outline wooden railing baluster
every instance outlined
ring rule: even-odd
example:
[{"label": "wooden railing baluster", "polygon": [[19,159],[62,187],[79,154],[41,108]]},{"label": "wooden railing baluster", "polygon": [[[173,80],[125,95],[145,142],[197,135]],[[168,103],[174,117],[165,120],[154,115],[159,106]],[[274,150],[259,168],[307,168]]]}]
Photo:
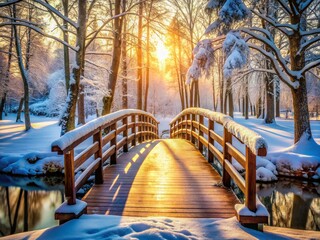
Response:
[{"label": "wooden railing baluster", "polygon": [[214,147],[214,141],[210,134],[210,130],[213,130],[214,132],[214,124],[213,120],[209,119],[208,122],[208,144],[207,148],[208,154],[208,161],[209,163],[213,163],[214,157],[213,153],[211,152],[209,148],[209,144],[213,145]]},{"label": "wooden railing baluster", "polygon": [[227,143],[231,143],[232,145],[232,133],[231,135],[225,127],[224,130],[223,136],[224,134],[223,140],[224,138],[223,147],[223,160],[224,158],[223,165],[223,170],[222,181],[224,186],[226,187],[230,187],[231,183],[231,177],[227,170],[226,171],[225,163],[226,165],[225,161],[231,162],[232,158],[230,154],[228,152],[228,148]]},{"label": "wooden railing baluster", "polygon": [[74,149],[72,149],[64,154],[64,159],[65,179],[65,193],[68,205],[72,205],[76,204],[76,198],[75,185],[74,166]]},{"label": "wooden railing baluster", "polygon": [[201,125],[203,125],[204,121],[204,119],[202,115],[199,115],[199,119],[198,124],[199,124],[198,135],[198,149],[202,155],[203,151],[203,144],[200,139],[200,137],[203,137],[203,132],[201,130]]},{"label": "wooden railing baluster", "polygon": [[246,190],[245,197],[246,195],[245,204],[249,210],[255,212],[256,210],[256,155],[251,152],[250,148],[246,147],[246,165],[245,170],[246,168],[246,174],[245,178],[246,182]]},{"label": "wooden railing baluster", "polygon": [[98,151],[94,154],[94,158],[96,159],[100,158],[99,165],[95,172],[95,183],[98,184],[103,184],[103,167],[102,150],[102,132],[100,127],[99,132],[97,132],[93,137],[93,142],[97,142],[99,143],[99,147]]},{"label": "wooden railing baluster", "polygon": [[110,160],[110,164],[113,165],[111,164],[116,164],[117,156],[117,130],[116,132],[117,126],[117,122],[113,124],[112,124],[110,128],[111,131],[115,131],[115,136],[110,142],[110,147],[115,147],[115,150],[113,154],[111,155]]},{"label": "wooden railing baluster", "polygon": [[136,115],[134,114],[131,116],[131,120],[134,124],[133,125],[132,131],[131,129],[132,134],[134,134],[134,136],[132,142],[132,146],[136,146]]},{"label": "wooden railing baluster", "polygon": [[[122,120],[123,125],[126,125],[126,127],[124,131],[123,132],[123,137],[126,138],[128,137],[128,116],[126,117]],[[124,146],[123,145],[123,150],[124,152],[128,152],[128,142],[126,139],[126,142]]]}]

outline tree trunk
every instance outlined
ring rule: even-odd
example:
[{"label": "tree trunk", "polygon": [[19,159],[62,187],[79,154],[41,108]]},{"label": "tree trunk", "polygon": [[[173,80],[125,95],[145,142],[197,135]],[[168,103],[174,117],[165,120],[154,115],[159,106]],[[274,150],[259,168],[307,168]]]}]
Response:
[{"label": "tree trunk", "polygon": [[[127,109],[128,107],[128,81],[127,77],[128,73],[127,68],[127,35],[126,37],[127,31],[127,20],[126,16],[123,16],[123,29],[122,46],[122,50],[121,54],[122,58],[122,66],[121,64],[122,70],[122,107],[123,109]],[[122,5],[123,12],[126,10],[125,5],[124,5],[126,1],[123,1],[123,7]]]},{"label": "tree trunk", "polygon": [[280,82],[278,77],[276,77],[274,78],[275,84],[275,105],[276,117],[280,117]]},{"label": "tree trunk", "polygon": [[84,101],[84,88],[83,84],[80,84],[79,88],[79,92],[78,107],[78,125],[81,124],[85,124],[85,118]]},{"label": "tree trunk", "polygon": [[141,109],[141,111],[143,107],[142,104],[142,85],[143,87],[142,80],[142,27],[143,1],[141,0],[139,0],[139,7],[138,30],[138,34],[137,45],[138,43],[137,50],[137,94],[137,109]]},{"label": "tree trunk", "polygon": [[[69,48],[65,45],[63,45],[64,51],[64,68],[65,78],[66,92],[68,93],[70,81],[70,65],[69,52]],[[63,31],[63,34],[64,42],[69,43],[68,26],[68,22],[65,20],[63,20],[63,24],[65,31]],[[68,17],[69,9],[69,0],[63,0],[62,3],[63,4],[64,16]]]},{"label": "tree trunk", "polygon": [[1,100],[0,109],[0,120],[2,120],[4,109],[5,111],[5,106],[7,94],[9,81],[10,80],[10,76],[12,57],[13,43],[14,35],[14,31],[12,26],[11,25],[11,29],[8,52],[9,52],[7,64],[7,67],[4,82],[3,91],[3,95]]},{"label": "tree trunk", "polygon": [[[23,58],[22,54],[21,47],[20,39],[18,35],[17,26],[13,25],[15,40],[17,58],[20,71],[23,82],[24,96],[24,113],[25,125],[25,129],[27,132],[30,128],[31,130],[31,125],[29,107],[29,94],[28,75],[24,66],[23,62]],[[16,7],[14,3],[13,8],[13,17],[16,18]]]},{"label": "tree trunk", "polygon": [[301,79],[300,82],[300,87],[297,89],[293,89],[291,90],[293,98],[294,123],[294,141],[295,143],[299,141],[303,134],[307,134],[307,139],[310,139],[312,136],[310,125],[309,117],[308,104],[307,93],[306,80]]},{"label": "tree trunk", "polygon": [[[290,79],[293,81],[299,80],[300,85],[298,89],[291,88],[292,95],[293,99],[294,121],[294,143],[297,143],[305,133],[307,138],[309,141],[312,137],[310,125],[309,113],[308,108],[307,90],[305,74],[299,79]],[[300,71],[305,65],[305,52],[300,53],[302,54],[297,54],[303,41],[303,37],[301,35],[301,30],[306,30],[306,20],[304,15],[297,15],[291,17],[291,24],[301,24],[299,31],[294,31],[292,36],[289,40],[290,56],[291,69],[294,71]]]},{"label": "tree trunk", "polygon": [[0,101],[0,120],[3,120],[3,116],[4,108],[6,100],[6,93],[5,91]]},{"label": "tree trunk", "polygon": [[68,96],[65,111],[62,116],[61,121],[62,125],[61,130],[61,135],[63,135],[67,132],[75,128],[75,120],[76,106],[78,98],[80,81],[81,75],[81,68],[84,58],[85,39],[86,25],[86,17],[87,13],[86,10],[86,6],[87,0],[78,0],[78,23],[79,27],[77,29],[77,39],[76,44],[79,48],[76,54],[76,65],[73,69],[73,74],[74,82],[70,82],[69,87]]},{"label": "tree trunk", "polygon": [[145,75],[146,79],[145,89],[144,102],[144,111],[147,111],[148,99],[149,86],[150,70],[150,27],[149,18],[146,26],[147,26],[146,46],[146,71]]},{"label": "tree trunk", "polygon": [[268,124],[275,122],[275,118],[274,103],[274,83],[271,74],[266,74],[265,78],[266,90],[266,115],[264,119],[264,122]]},{"label": "tree trunk", "polygon": [[224,80],[222,74],[222,67],[223,69],[222,62],[223,60],[221,56],[219,56],[218,59],[218,75],[219,81],[220,95],[219,93],[220,97],[220,111],[221,113],[225,113],[224,102]]},{"label": "tree trunk", "polygon": [[17,111],[16,122],[22,122],[21,119],[21,114],[23,106],[24,100],[25,99],[21,98],[19,104],[18,110]]},{"label": "tree trunk", "polygon": [[[111,67],[111,71],[109,75],[108,90],[108,95],[104,97],[103,102],[103,108],[102,115],[105,115],[110,113],[115,92],[116,85],[120,63],[121,56],[121,52],[122,22],[121,18],[115,18],[114,21],[114,29],[113,50],[113,55]],[[115,9],[114,16],[118,15],[120,14],[121,0],[116,0],[115,3]]]}]

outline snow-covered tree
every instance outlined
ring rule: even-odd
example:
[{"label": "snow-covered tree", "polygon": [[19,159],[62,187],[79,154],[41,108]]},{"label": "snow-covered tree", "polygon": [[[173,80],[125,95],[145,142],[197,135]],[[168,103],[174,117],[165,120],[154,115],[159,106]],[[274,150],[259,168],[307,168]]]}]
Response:
[{"label": "snow-covered tree", "polygon": [[304,134],[308,140],[312,138],[309,118],[306,79],[306,73],[310,70],[320,65],[320,56],[314,51],[319,47],[320,34],[320,30],[318,22],[319,1],[313,0],[294,0],[290,1],[276,0],[278,8],[273,10],[280,12],[282,17],[278,19],[271,16],[268,12],[259,7],[255,4],[250,10],[255,17],[269,24],[273,30],[285,37],[287,46],[283,52],[282,46],[279,46],[269,30],[258,26],[247,27],[243,24],[239,26],[238,21],[243,19],[249,15],[249,11],[245,4],[240,0],[210,0],[206,8],[217,13],[217,19],[208,27],[207,32],[217,31],[224,33],[232,28],[234,28],[244,33],[249,47],[259,52],[269,59],[274,71],[282,82],[286,84],[291,90],[293,100],[295,135],[295,144]]}]

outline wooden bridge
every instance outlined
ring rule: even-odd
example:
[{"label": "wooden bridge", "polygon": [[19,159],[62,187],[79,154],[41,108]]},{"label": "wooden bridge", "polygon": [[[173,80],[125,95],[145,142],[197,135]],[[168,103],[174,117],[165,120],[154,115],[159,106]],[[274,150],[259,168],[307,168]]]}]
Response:
[{"label": "wooden bridge", "polygon": [[[202,109],[187,109],[178,115],[170,124],[170,139],[158,139],[158,122],[152,115],[142,111],[134,110],[123,110],[95,120],[75,130],[68,133],[53,143],[52,150],[64,155],[65,163],[65,193],[67,201],[57,210],[55,216],[61,223],[80,216],[84,213],[132,216],[158,216],[200,218],[228,218],[236,215],[239,221],[244,224],[267,223],[268,215],[255,214],[257,209],[255,180],[256,176],[256,155],[266,155],[265,143],[261,136],[236,123],[228,116]],[[232,181],[242,190],[246,199],[242,208],[247,208],[251,214],[243,214],[235,209],[235,204],[241,203],[230,189]],[[93,173],[95,174],[95,184],[83,198],[82,201],[76,200],[76,193]],[[245,179],[241,176],[231,163],[233,158],[245,168]],[[222,166],[222,178],[211,164],[215,158]],[[90,138],[94,139],[90,145],[79,153],[79,145]]]}]

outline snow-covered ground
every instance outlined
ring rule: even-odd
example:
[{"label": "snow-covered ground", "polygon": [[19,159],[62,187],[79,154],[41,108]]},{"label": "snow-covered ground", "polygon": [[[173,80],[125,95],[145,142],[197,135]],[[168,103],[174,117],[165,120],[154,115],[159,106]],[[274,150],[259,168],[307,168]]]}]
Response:
[{"label": "snow-covered ground", "polygon": [[[181,240],[202,239],[272,239],[294,239],[278,234],[257,231],[244,227],[237,221],[235,217],[227,219],[191,219],[175,218],[153,217],[147,218],[127,217],[98,215],[84,215],[79,218],[68,222],[60,226],[42,230],[18,234],[9,236],[2,239],[43,239],[47,240],[54,239],[125,239],[143,239],[150,240],[177,239]],[[296,236],[298,240],[303,236]],[[309,239],[305,235],[303,239]]]}]

